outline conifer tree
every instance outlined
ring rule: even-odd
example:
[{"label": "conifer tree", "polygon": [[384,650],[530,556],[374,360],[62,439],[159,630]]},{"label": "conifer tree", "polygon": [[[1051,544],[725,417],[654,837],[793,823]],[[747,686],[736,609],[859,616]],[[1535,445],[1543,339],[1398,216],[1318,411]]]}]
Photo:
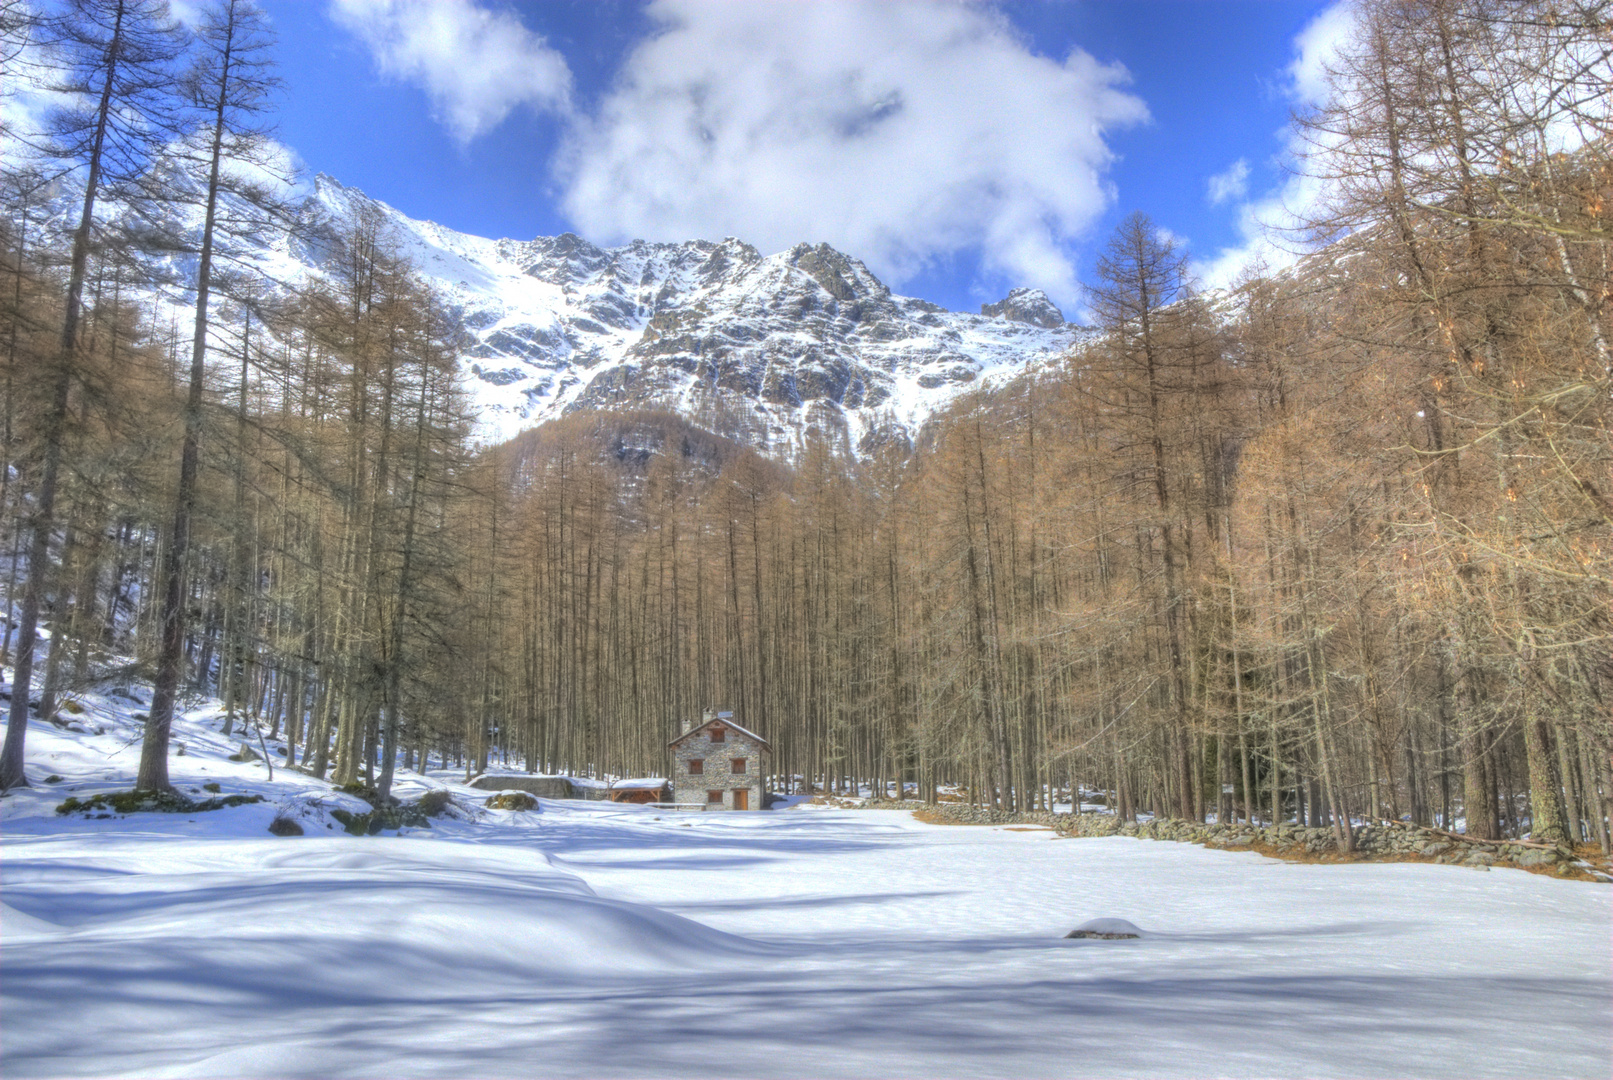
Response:
[{"label": "conifer tree", "polygon": [[[192,345],[174,520],[165,546],[157,671],[136,786],[141,789],[166,789],[168,744],[183,660],[187,584],[186,575],[204,424],[203,402],[210,321],[209,304],[215,284],[215,249],[220,235],[231,231],[220,220],[238,206],[263,202],[258,186],[241,177],[239,170],[261,163],[266,135],[262,121],[275,85],[270,54],[273,43],[265,15],[249,0],[219,0],[205,12],[197,32],[197,56],[185,84],[191,107],[201,116],[196,162],[204,170]],[[262,216],[247,215],[247,221],[262,225]]]},{"label": "conifer tree", "polygon": [[47,377],[51,387],[41,426],[38,480],[34,492],[26,579],[19,618],[11,707],[4,749],[0,753],[0,789],[25,784],[24,747],[38,618],[51,578],[50,545],[55,526],[65,427],[74,377],[98,199],[108,192],[123,201],[137,201],[144,193],[139,188],[157,148],[175,129],[171,95],[172,65],[182,46],[179,31],[168,15],[166,0],[71,0],[50,27],[65,60],[60,89],[87,103],[55,112],[46,143],[49,157],[82,186],[82,203],[72,241],[59,346]]}]

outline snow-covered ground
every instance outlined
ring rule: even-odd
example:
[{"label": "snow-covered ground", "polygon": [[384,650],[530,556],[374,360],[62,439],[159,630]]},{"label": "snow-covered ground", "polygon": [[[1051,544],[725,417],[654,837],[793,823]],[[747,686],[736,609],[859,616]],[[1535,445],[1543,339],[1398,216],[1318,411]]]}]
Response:
[{"label": "snow-covered ground", "polygon": [[[121,703],[90,698],[78,732],[31,728],[31,775],[63,778],[5,798],[0,886],[0,1069],[5,1076],[1271,1076],[1608,1076],[1613,1073],[1609,888],[1522,873],[1419,864],[1289,865],[1251,855],[1121,838],[1066,841],[1044,830],[927,826],[901,811],[799,809],[733,814],[681,814],[613,804],[543,801],[540,813],[486,811],[399,834],[354,838],[306,817],[310,835],[279,839],[265,831],[278,806],[341,798],[303,775],[227,761],[213,712],[192,713],[179,726],[175,783],[267,794],[265,803],[195,815],[55,816],[61,798],[128,786],[136,751]],[[1068,930],[1099,917],[1127,919],[1145,932],[1140,940],[1064,940]],[[484,798],[442,776],[408,776],[400,794],[448,785],[466,803]]]}]

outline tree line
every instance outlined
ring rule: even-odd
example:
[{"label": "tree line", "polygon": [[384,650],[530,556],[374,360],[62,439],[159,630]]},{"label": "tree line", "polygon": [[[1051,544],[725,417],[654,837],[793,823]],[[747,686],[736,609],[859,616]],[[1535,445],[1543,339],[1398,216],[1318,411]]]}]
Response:
[{"label": "tree line", "polygon": [[[288,764],[386,789],[396,763],[490,764],[605,775],[660,773],[681,719],[717,703],[774,743],[777,788],[960,796],[1010,810],[1098,800],[1117,813],[1300,821],[1332,827],[1347,850],[1355,821],[1401,817],[1476,834],[1608,844],[1613,663],[1613,447],[1609,433],[1609,26],[1607,4],[1383,0],[1358,4],[1355,31],[1330,61],[1328,102],[1299,116],[1305,171],[1325,194],[1308,208],[1309,257],[1215,294],[1194,291],[1185,255],[1141,214],[1126,219],[1106,246],[1089,289],[1095,332],[1061,360],[958,400],[908,444],[892,442],[853,462],[819,439],[782,465],[666,411],[574,415],[494,448],[472,448],[456,379],[457,329],[368,221],[322,237],[333,271],[316,286],[270,289],[207,267],[206,213],[149,212],[119,233],[84,211],[85,255],[13,197],[7,224],[6,508],[20,651],[36,618],[50,625],[40,709],[120,655],[157,681],[147,752],[167,751],[161,687],[207,689],[283,744]],[[252,127],[213,47],[207,120],[125,165],[118,205],[139,205],[138,178],[183,169],[202,207]],[[120,301],[142,261],[123,255],[165,220],[190,222],[184,264],[200,274],[189,337]],[[257,230],[287,227],[269,199],[219,188],[231,213]],[[21,737],[14,700],[3,780],[22,781]],[[212,26],[256,16],[240,2],[222,7]],[[156,9],[106,0],[73,12]],[[226,297],[211,316],[208,283]]]},{"label": "tree line", "polygon": [[[464,585],[450,574],[458,519],[449,507],[475,490],[462,391],[455,381],[463,331],[406,265],[389,253],[381,222],[367,215],[340,224],[305,220],[287,201],[268,124],[276,91],[272,31],[262,11],[246,0],[218,0],[185,30],[160,0],[71,0],[47,17],[19,2],[5,6],[8,79],[32,79],[58,94],[42,130],[7,129],[17,166],[7,170],[6,273],[5,507],[9,521],[8,610],[16,628],[3,645],[14,678],[0,786],[24,784],[25,739],[39,626],[50,628],[36,710],[51,719],[71,689],[93,679],[143,677],[153,684],[137,786],[166,788],[172,719],[185,690],[222,696],[231,717],[275,714],[274,734],[308,746],[312,769],[349,781],[382,758],[381,787],[388,787],[404,714],[429,709],[431,645],[437,596]],[[265,279],[262,252],[292,241],[319,249],[328,272],[314,284]]]}]

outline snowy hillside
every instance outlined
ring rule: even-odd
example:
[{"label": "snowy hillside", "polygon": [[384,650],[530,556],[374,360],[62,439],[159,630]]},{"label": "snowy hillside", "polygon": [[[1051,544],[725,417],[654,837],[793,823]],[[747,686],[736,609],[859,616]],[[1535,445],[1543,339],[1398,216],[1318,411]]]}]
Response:
[{"label": "snowy hillside", "polygon": [[[321,174],[305,212],[339,226],[368,210],[380,214],[397,249],[443,293],[476,339],[465,372],[487,437],[501,438],[578,408],[667,406],[778,456],[789,457],[814,424],[849,453],[867,449],[881,436],[911,435],[927,417],[970,386],[1064,352],[1079,334],[1040,290],[1018,289],[979,315],[950,312],[926,301],[895,295],[859,261],[824,245],[804,245],[766,256],[739,240],[633,244],[605,250],[571,234],[525,241],[484,239],[415,220]],[[320,272],[318,251],[263,252],[283,277]]]},{"label": "snowy hillside", "polygon": [[[354,837],[332,818],[367,805],[302,773],[231,760],[215,703],[204,703],[176,721],[173,777],[182,792],[261,795],[265,801],[207,812],[57,815],[58,802],[131,787],[146,689],[84,694],[65,728],[35,721],[28,736],[35,784],[0,801],[5,1076],[694,1076],[716,1071],[746,1076],[1609,1076],[1612,1015],[1606,887],[1525,873],[1422,864],[1299,865],[1182,844],[1127,839],[1060,840],[1047,830],[923,825],[903,811],[797,809],[711,814],[592,802],[541,801],[536,811],[489,810],[455,771],[402,772],[397,790],[407,800],[433,789],[453,802],[427,825]],[[1138,940],[1065,939],[1066,932],[1095,918],[1124,919],[1142,929]],[[300,821],[304,836],[270,835],[277,814]]]}]

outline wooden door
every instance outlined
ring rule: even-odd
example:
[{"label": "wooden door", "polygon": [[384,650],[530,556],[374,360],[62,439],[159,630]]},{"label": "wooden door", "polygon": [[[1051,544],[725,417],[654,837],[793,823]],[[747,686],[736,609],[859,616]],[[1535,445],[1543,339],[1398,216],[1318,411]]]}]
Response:
[{"label": "wooden door", "polygon": [[732,807],[736,810],[748,810],[748,789],[734,789],[733,796],[734,802]]}]

